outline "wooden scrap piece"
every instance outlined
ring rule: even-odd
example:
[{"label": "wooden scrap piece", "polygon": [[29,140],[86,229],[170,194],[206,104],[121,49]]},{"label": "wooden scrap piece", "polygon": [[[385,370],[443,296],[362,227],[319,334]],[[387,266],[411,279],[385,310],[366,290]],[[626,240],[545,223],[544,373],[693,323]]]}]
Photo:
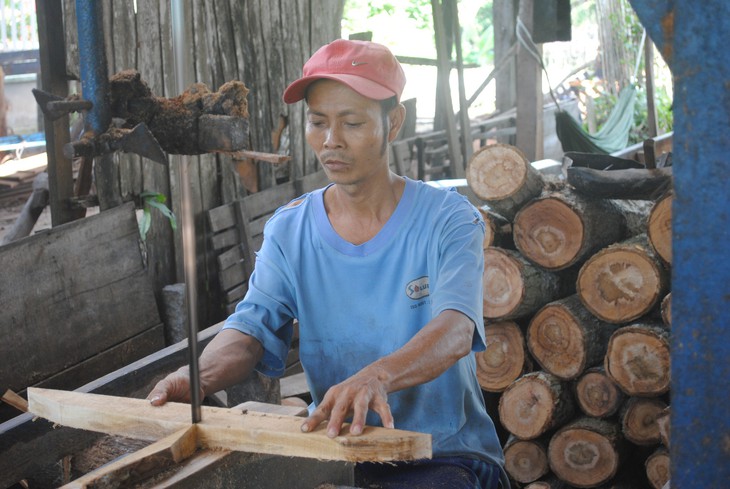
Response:
[{"label": "wooden scrap piece", "polygon": [[[431,435],[368,425],[360,436],[345,434],[329,439],[323,426],[310,433],[301,433],[301,417],[251,412],[243,414],[239,410],[202,406],[202,422],[197,424],[198,441],[201,448],[211,448],[351,462],[409,460],[431,457]],[[29,388],[29,412],[65,426],[102,432],[140,439],[156,440],[189,426],[189,405],[180,403],[168,403],[161,407],[154,407],[145,400],[47,389]],[[344,434],[348,425],[343,425]]]},{"label": "wooden scrap piece", "polygon": [[65,485],[63,489],[103,488],[114,487],[128,487],[176,464],[190,457],[197,449],[197,440],[196,425],[192,425],[171,434],[144,448],[103,466]]}]

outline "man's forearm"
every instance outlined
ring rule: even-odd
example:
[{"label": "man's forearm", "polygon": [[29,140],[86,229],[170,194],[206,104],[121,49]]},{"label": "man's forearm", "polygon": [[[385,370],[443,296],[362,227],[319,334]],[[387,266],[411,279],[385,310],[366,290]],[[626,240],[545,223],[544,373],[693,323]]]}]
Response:
[{"label": "man's forearm", "polygon": [[430,381],[436,378],[457,362],[461,358],[470,353],[474,332],[474,324],[466,315],[454,310],[446,310],[434,319],[427,325],[411,340],[399,350],[379,360],[367,367],[377,369],[383,376],[382,380],[386,383],[388,392],[394,392]]},{"label": "man's forearm", "polygon": [[201,355],[199,363],[201,387],[206,395],[214,393],[243,381],[252,371],[263,355],[263,348],[260,342],[253,337],[232,329],[224,329],[217,334],[204,350]]}]

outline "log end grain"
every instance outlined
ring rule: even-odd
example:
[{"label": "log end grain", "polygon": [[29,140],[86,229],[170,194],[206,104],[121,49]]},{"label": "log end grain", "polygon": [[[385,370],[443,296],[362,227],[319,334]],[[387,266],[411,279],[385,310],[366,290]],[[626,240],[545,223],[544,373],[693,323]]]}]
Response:
[{"label": "log end grain", "polygon": [[499,402],[499,418],[502,424],[507,430],[518,438],[527,440],[533,439],[562,424],[572,417],[575,409],[568,389],[554,376],[545,372],[534,372],[525,375],[509,386],[502,395]]},{"label": "log end grain", "polygon": [[528,348],[537,361],[545,370],[562,379],[573,379],[585,371],[586,355],[584,331],[570,312],[559,304],[548,304],[535,314],[528,327]]},{"label": "log end grain", "polygon": [[558,270],[569,266],[575,262],[583,246],[584,236],[584,227],[581,218],[569,205],[557,198],[544,198],[528,204],[517,213],[514,222],[513,236],[517,249],[530,260],[549,270]]},{"label": "log end grain", "polygon": [[546,447],[539,443],[533,441],[519,440],[515,440],[504,447],[505,469],[512,479],[521,483],[529,483],[535,481],[549,472],[549,468]]},{"label": "log end grain", "polygon": [[630,399],[621,410],[621,425],[623,434],[626,439],[637,445],[644,446],[656,445],[661,441],[660,430],[657,420],[667,406],[664,402],[656,398],[642,398],[636,397]]},{"label": "log end grain", "polygon": [[615,476],[622,461],[624,448],[618,429],[610,423],[596,419],[582,418],[559,430],[551,439],[548,450],[548,456],[551,469],[559,478],[577,487],[595,487],[609,480]]},{"label": "log end grain", "polygon": [[591,257],[580,269],[577,282],[577,291],[585,307],[602,320],[613,323],[625,323],[636,319],[647,313],[656,303],[664,291],[665,281],[664,273],[659,264],[646,254],[643,248],[631,246],[616,246],[607,248]]},{"label": "log end grain", "polygon": [[484,147],[474,153],[467,166],[466,173],[466,179],[469,186],[480,199],[487,201],[504,199],[518,191],[527,177],[529,162],[523,153],[516,147],[503,144],[492,144]]},{"label": "log end grain", "polygon": [[672,210],[673,194],[669,193],[658,200],[651,210],[648,221],[647,228],[647,233],[649,241],[656,252],[666,263],[672,264]]},{"label": "log end grain", "polygon": [[659,448],[646,459],[645,466],[647,478],[654,489],[662,489],[670,478],[670,460],[668,451],[664,448]]},{"label": "log end grain", "polygon": [[524,373],[527,360],[524,337],[520,328],[516,323],[509,321],[504,321],[485,325],[486,343],[486,349],[475,354],[477,365],[477,379],[482,389],[489,392],[502,392],[515,380]]},{"label": "log end grain", "polygon": [[611,336],[604,362],[604,367],[607,373],[620,387],[627,394],[633,396],[658,396],[668,391],[670,384],[670,355],[669,334],[665,329],[657,326],[637,324],[620,328]]},{"label": "log end grain", "polygon": [[605,418],[614,415],[620,407],[624,399],[624,394],[618,386],[605,372],[602,368],[588,370],[580,377],[576,383],[575,390],[576,399],[578,406],[582,412],[589,416],[599,418]]},{"label": "log end grain", "polygon": [[507,316],[517,308],[523,300],[525,292],[525,286],[519,264],[506,252],[498,248],[488,248],[484,253],[485,267],[483,277],[484,316],[491,319],[497,319]]}]

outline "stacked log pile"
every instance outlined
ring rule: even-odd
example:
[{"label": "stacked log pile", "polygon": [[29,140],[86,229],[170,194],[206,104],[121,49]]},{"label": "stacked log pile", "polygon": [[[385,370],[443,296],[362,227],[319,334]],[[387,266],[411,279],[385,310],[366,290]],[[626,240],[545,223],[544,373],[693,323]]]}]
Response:
[{"label": "stacked log pile", "polygon": [[484,245],[484,309],[487,350],[476,354],[479,381],[490,411],[503,437],[506,468],[516,488],[662,488],[669,478],[668,442],[669,352],[671,313],[670,270],[671,264],[671,191],[654,200],[632,200],[598,197],[557,179],[550,181],[537,172],[517,148],[507,145],[488,145],[472,156],[467,169],[467,182],[474,193],[487,204],[481,209],[487,228]]}]

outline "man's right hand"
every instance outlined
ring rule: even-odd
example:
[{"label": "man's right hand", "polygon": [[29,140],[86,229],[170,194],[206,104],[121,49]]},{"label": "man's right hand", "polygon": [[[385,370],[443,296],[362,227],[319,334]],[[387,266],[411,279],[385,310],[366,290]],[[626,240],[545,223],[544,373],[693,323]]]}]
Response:
[{"label": "man's right hand", "polygon": [[[183,367],[169,375],[157,383],[147,397],[147,398],[153,406],[160,406],[168,402],[190,402],[190,381],[187,367]],[[201,400],[204,394],[201,391]]]}]

